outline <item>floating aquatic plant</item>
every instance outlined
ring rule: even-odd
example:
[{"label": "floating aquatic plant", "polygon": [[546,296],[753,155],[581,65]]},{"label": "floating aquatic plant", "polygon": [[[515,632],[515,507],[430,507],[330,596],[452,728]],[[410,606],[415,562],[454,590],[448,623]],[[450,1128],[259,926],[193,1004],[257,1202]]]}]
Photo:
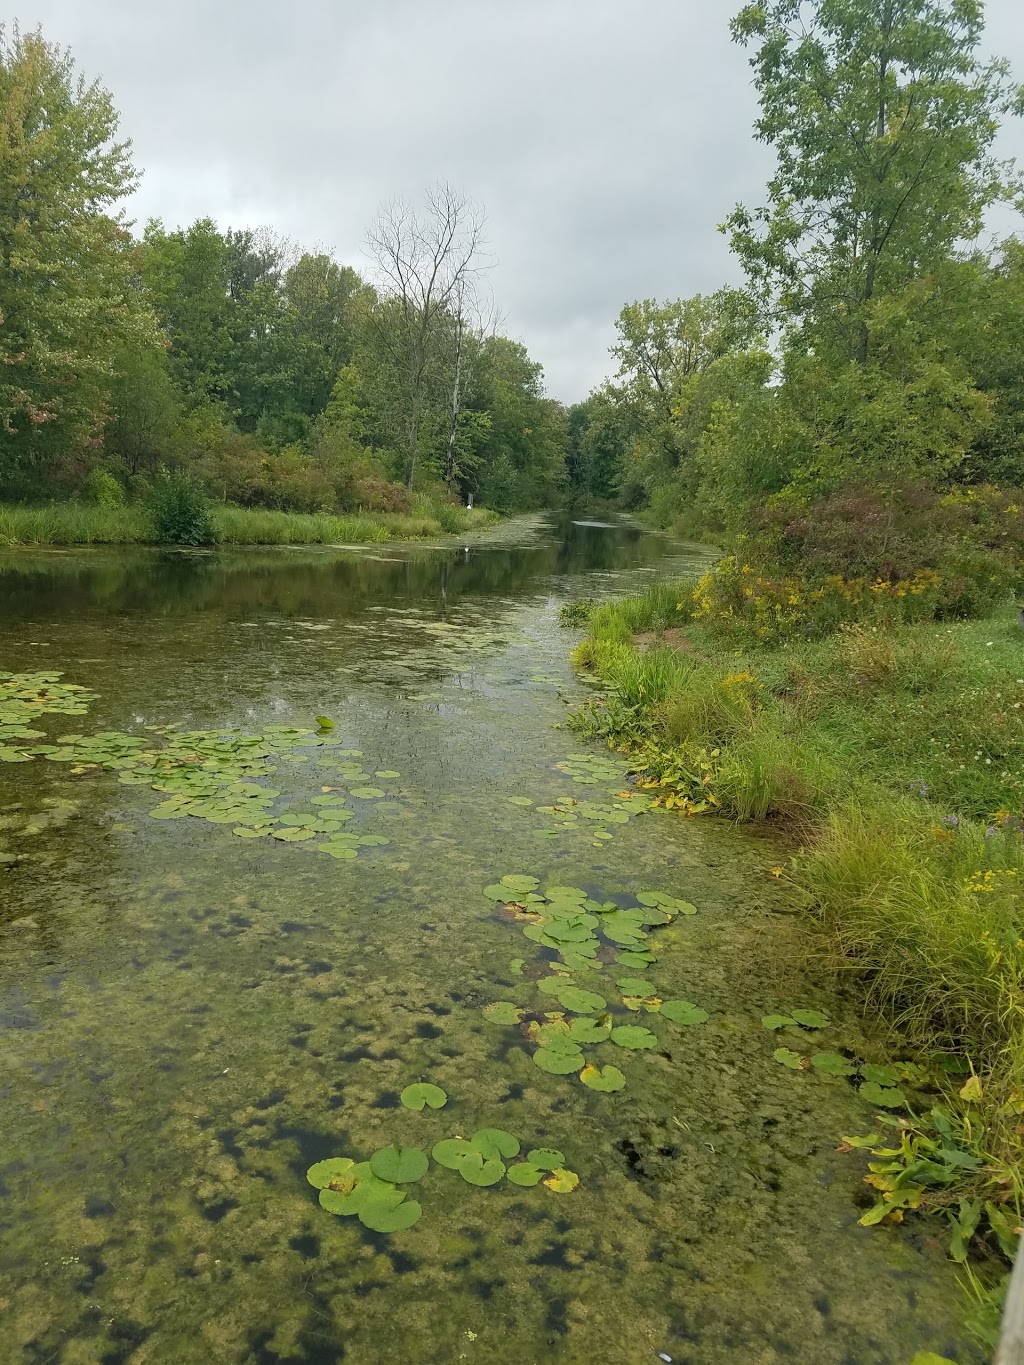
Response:
[{"label": "floating aquatic plant", "polygon": [[447,1102],[447,1094],[441,1087],[428,1082],[410,1084],[401,1092],[400,1101],[408,1109],[419,1112],[423,1110],[425,1106],[435,1110],[442,1108]]}]

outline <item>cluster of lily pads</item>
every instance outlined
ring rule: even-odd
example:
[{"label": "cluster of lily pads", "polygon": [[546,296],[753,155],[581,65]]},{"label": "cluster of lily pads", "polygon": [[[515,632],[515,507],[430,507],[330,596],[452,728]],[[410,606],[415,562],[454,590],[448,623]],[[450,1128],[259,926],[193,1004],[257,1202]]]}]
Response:
[{"label": "cluster of lily pads", "polygon": [[[817,1074],[845,1078],[860,1077],[858,1089],[862,1097],[872,1105],[889,1109],[903,1108],[906,1104],[905,1094],[898,1088],[900,1078],[895,1068],[881,1064],[855,1062],[839,1053],[820,1051],[805,1055],[788,1047],[778,1047],[773,1054],[774,1060],[791,1070],[813,1071]],[[770,1014],[762,1017],[762,1026],[773,1033],[785,1029],[795,1041],[809,1031],[823,1030],[830,1025],[830,1018],[816,1009],[792,1009],[788,1014]]]},{"label": "cluster of lily pads", "polygon": [[[612,833],[603,826],[625,824],[636,815],[651,808],[651,799],[634,789],[616,792],[610,801],[585,800],[569,795],[560,797],[550,804],[535,804],[530,797],[516,796],[508,798],[510,804],[532,809],[550,818],[544,826],[534,831],[538,838],[557,839],[566,831],[582,829],[591,836],[596,847],[613,839]],[[621,787],[627,772],[625,765],[610,758],[574,754],[553,766],[577,783],[591,786],[608,779]]]},{"label": "cluster of lily pads", "polygon": [[[147,736],[114,731],[63,735],[53,743],[36,743],[46,736],[26,723],[44,713],[83,714],[95,694],[77,686],[58,684],[59,673],[0,675],[0,741],[0,761],[23,762],[38,758],[69,764],[76,775],[98,768],[117,772],[121,784],[149,786],[164,797],[149,813],[154,819],[167,820],[191,817],[230,826],[236,836],[307,844],[337,859],[354,859],[360,847],[383,846],[391,841],[381,834],[355,834],[342,828],[353,816],[348,797],[365,804],[387,798],[387,791],[375,783],[400,777],[394,770],[364,771],[359,750],[345,749],[330,734],[334,727],[329,717],[318,717],[319,730],[271,724],[255,735],[232,729],[183,732],[172,726],[146,726]],[[341,785],[324,785],[308,804],[314,809],[273,809],[283,793],[261,781],[275,774],[280,763],[307,764],[311,756],[299,750],[315,750],[321,766],[337,760],[336,776]]]},{"label": "cluster of lily pads", "polygon": [[[420,1148],[392,1145],[375,1151],[368,1161],[359,1163],[348,1157],[330,1158],[312,1165],[307,1172],[307,1181],[319,1191],[319,1203],[327,1212],[342,1216],[356,1216],[365,1227],[385,1234],[413,1227],[423,1214],[420,1202],[408,1198],[408,1187],[420,1182],[431,1166],[426,1152]],[[554,1193],[570,1193],[580,1184],[578,1175],[567,1168],[565,1155],[556,1149],[542,1148],[530,1150],[524,1159],[513,1162],[522,1153],[519,1139],[504,1130],[491,1128],[476,1130],[469,1139],[454,1136],[436,1143],[429,1154],[437,1165],[460,1174],[467,1183],[477,1187],[492,1187],[504,1179],[519,1187],[528,1188],[542,1183]],[[406,1088],[401,1100],[410,1108],[442,1107],[447,1097],[439,1087],[426,1084]],[[413,1104],[407,1097],[416,1091]],[[432,1103],[440,1095],[440,1103]]]},{"label": "cluster of lily pads", "polygon": [[[522,923],[525,937],[558,953],[562,963],[534,983],[539,994],[545,998],[529,1019],[527,1008],[503,999],[483,1007],[484,1017],[496,1024],[519,1027],[536,1047],[532,1060],[542,1071],[558,1075],[577,1074],[583,1084],[594,1091],[611,1092],[625,1088],[626,1076],[613,1064],[598,1065],[588,1061],[583,1049],[609,1043],[629,1052],[655,1048],[659,1037],[648,1028],[627,1022],[628,1013],[658,1015],[681,1027],[705,1023],[708,1012],[685,1000],[663,1000],[652,982],[635,974],[652,966],[657,960],[647,941],[651,929],[668,923],[678,914],[696,914],[696,906],[664,892],[641,891],[634,897],[636,908],[622,908],[616,901],[596,902],[582,888],[553,886],[540,893],[537,877],[511,873],[484,890],[485,897],[501,904],[503,914]],[[606,966],[631,969],[615,979],[614,987],[601,975]],[[618,996],[618,1001],[609,1005],[610,995]],[[521,973],[522,961],[512,964]]]},{"label": "cluster of lily pads", "polygon": [[79,685],[61,683],[62,672],[46,671],[23,673],[0,671],[0,762],[15,763],[31,761],[35,755],[33,749],[15,741],[45,739],[44,732],[32,728],[32,722],[45,714],[78,715],[87,713],[89,703],[95,700],[98,695]]}]

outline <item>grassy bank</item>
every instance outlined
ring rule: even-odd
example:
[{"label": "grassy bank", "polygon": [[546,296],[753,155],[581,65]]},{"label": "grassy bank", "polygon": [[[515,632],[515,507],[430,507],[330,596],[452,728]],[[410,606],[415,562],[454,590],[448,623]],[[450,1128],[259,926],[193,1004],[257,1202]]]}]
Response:
[{"label": "grassy bank", "polygon": [[[348,544],[429,538],[470,529],[478,529],[497,519],[496,514],[483,509],[469,512],[449,504],[424,499],[413,515],[378,513],[344,515],[306,514],[218,505],[211,510],[216,543],[234,545],[277,545]],[[68,503],[34,507],[0,505],[0,546],[39,545],[67,546],[159,543],[147,510],[142,506],[103,507],[82,503]]]},{"label": "grassy bank", "polygon": [[[823,931],[809,945],[824,966],[851,981],[872,1012],[892,1028],[892,1049],[911,1102],[901,1121],[921,1131],[895,1163],[911,1201],[877,1183],[893,1219],[915,1203],[967,1218],[993,1249],[1011,1250],[1019,1220],[1024,1184],[1020,1119],[1024,1109],[1024,918],[1019,884],[1024,880],[1024,638],[1008,605],[979,621],[849,621],[827,638],[764,645],[686,618],[678,603],[695,601],[692,585],[657,585],[640,597],[567,613],[590,628],[574,657],[606,690],[574,719],[576,725],[628,750],[657,799],[685,814],[714,813],[773,824],[793,854],[782,874]],[[947,1166],[915,1167],[929,1141],[954,1154]],[[954,1136],[942,1137],[929,1110],[938,1107]],[[891,1133],[880,1146],[901,1147]]]}]

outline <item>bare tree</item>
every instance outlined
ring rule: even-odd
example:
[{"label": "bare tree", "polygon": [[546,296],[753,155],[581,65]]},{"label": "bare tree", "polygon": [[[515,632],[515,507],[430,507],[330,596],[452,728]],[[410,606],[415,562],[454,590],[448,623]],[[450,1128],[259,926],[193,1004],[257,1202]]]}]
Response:
[{"label": "bare tree", "polygon": [[369,234],[369,246],[377,262],[381,294],[394,300],[398,308],[380,316],[388,334],[381,339],[393,354],[404,381],[405,483],[411,488],[418,459],[430,367],[451,317],[461,318],[474,283],[488,263],[483,259],[483,212],[475,203],[443,182],[428,194],[422,211],[399,199],[383,208]]}]

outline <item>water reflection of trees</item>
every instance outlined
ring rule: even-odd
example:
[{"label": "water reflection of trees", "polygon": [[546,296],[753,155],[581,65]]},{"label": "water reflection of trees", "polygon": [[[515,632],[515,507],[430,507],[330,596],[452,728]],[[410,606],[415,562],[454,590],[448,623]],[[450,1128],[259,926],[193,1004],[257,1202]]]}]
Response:
[{"label": "water reflection of trees", "polygon": [[575,525],[568,517],[553,522],[550,533],[536,545],[517,547],[472,546],[437,549],[379,546],[362,553],[341,553],[328,548],[185,553],[133,548],[52,554],[14,553],[0,560],[0,605],[8,619],[28,619],[69,614],[170,615],[217,611],[229,620],[241,615],[268,614],[290,617],[351,616],[380,603],[451,606],[466,598],[516,595],[553,577],[583,575],[651,564],[665,555],[665,541],[626,524],[609,529]]}]

